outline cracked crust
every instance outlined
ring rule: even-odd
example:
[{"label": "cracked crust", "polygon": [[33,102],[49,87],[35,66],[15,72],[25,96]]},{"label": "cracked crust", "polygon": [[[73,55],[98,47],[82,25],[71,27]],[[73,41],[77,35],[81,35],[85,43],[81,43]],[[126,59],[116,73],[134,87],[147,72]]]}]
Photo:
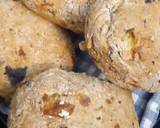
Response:
[{"label": "cracked crust", "polygon": [[51,21],[56,24],[62,26],[60,27],[66,28],[75,32],[81,33],[84,32],[84,26],[85,16],[87,15],[88,7],[88,0],[50,0],[46,1],[42,0],[22,0],[27,7],[35,12],[40,15]]},{"label": "cracked crust", "polygon": [[109,1],[101,0],[89,0],[90,4],[89,9],[89,13],[86,22],[86,28],[85,33],[87,46],[89,53],[94,59],[97,65],[106,75],[109,80],[118,85],[121,85],[122,87],[131,89],[140,88],[150,92],[159,92],[160,90],[160,53],[160,23],[160,2],[156,1],[146,2],[143,0],[107,0]]},{"label": "cracked crust", "polygon": [[104,81],[100,81],[99,79],[82,74],[64,71],[56,69],[51,69],[44,72],[35,77],[25,85],[19,88],[18,89],[12,101],[8,124],[9,128],[139,128],[137,119],[130,91],[126,90]]},{"label": "cracked crust", "polygon": [[[27,67],[27,74],[30,75],[40,72],[51,67],[57,67],[65,69],[72,69],[74,64],[74,60],[73,58],[74,54],[72,46],[71,41],[68,34],[60,28],[54,25],[40,17],[36,15],[32,12],[25,8],[20,2],[11,0],[0,0],[0,18],[1,16],[0,25],[0,96],[7,98],[11,96],[14,91],[16,87],[17,81],[18,81],[22,80],[25,74],[25,67]],[[21,77],[17,80],[16,76]]]}]

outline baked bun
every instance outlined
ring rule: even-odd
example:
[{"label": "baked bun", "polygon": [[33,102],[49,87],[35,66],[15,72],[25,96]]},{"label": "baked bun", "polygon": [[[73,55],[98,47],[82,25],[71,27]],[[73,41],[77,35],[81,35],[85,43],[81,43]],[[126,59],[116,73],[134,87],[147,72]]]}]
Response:
[{"label": "baked bun", "polygon": [[57,69],[51,69],[46,71],[35,77],[24,85],[18,88],[16,93],[13,98],[11,105],[11,111],[9,117],[8,124],[9,128],[138,128],[138,123],[130,91],[120,88],[114,85],[107,82],[101,81],[96,78],[88,76],[84,74],[79,74],[71,72],[68,72]]},{"label": "baked bun", "polygon": [[73,68],[74,62],[73,56],[74,54],[72,46],[70,37],[65,31],[36,15],[27,9],[22,4],[20,1],[6,0],[0,0],[0,18],[1,16],[0,23],[0,96],[7,98],[11,96],[14,91],[16,87],[15,87],[19,82],[23,80],[26,75],[32,75],[52,67],[57,67],[69,70]]},{"label": "baked bun", "polygon": [[84,32],[84,28],[85,18],[87,14],[88,10],[88,0],[52,0],[48,1],[40,0],[22,0],[27,7],[35,12],[41,16],[45,17],[48,20],[64,28],[71,30],[75,32],[80,33]]},{"label": "baked bun", "polygon": [[90,2],[89,13],[86,22],[86,29],[85,31],[86,43],[89,54],[93,57],[95,62],[100,69],[104,72],[109,80],[114,83],[125,88],[133,89],[140,88],[146,91],[153,92],[160,92],[160,29],[159,31],[160,25],[159,21],[160,13],[160,2],[157,0],[154,1],[136,0],[89,0]]}]

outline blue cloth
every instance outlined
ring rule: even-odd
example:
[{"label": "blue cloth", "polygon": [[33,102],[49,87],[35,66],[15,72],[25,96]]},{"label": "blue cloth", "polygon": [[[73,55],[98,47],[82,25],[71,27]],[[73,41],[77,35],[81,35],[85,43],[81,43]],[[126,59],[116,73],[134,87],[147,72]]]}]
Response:
[{"label": "blue cloth", "polygon": [[[159,121],[160,119],[158,119],[160,108],[160,93],[157,93],[153,94],[145,92],[141,90],[135,90],[132,92],[133,102],[134,100],[135,110],[136,110],[140,125],[140,128],[160,128],[160,123],[158,126],[157,122],[157,118]],[[78,61],[77,65],[75,69],[76,72],[86,72],[87,74],[95,76],[101,78],[99,79],[104,79],[105,77],[100,71],[94,64],[88,54],[83,52],[78,51]],[[156,127],[155,125],[156,123]]]}]

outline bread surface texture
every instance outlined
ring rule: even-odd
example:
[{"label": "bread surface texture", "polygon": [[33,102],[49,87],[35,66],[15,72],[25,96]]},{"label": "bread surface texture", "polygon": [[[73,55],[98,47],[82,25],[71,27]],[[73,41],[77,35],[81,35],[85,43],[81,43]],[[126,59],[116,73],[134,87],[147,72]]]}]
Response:
[{"label": "bread surface texture", "polygon": [[160,12],[160,1],[151,1],[149,2],[142,0],[89,0],[90,3],[89,10],[85,26],[86,28],[85,32],[86,44],[89,53],[93,58],[98,67],[104,72],[109,80],[116,84],[125,88],[133,89],[140,88],[146,91],[153,92],[159,92],[160,90],[160,42],[160,26],[159,22]]},{"label": "bread surface texture", "polygon": [[138,123],[130,91],[120,88],[107,82],[101,81],[98,78],[90,77],[84,74],[79,74],[71,72],[67,72],[62,70],[56,69],[51,69],[46,71],[35,77],[24,85],[19,88],[13,98],[11,106],[11,111],[9,117],[9,122],[8,124],[9,128],[72,128],[138,128]]},{"label": "bread surface texture", "polygon": [[65,69],[72,69],[74,64],[74,54],[70,37],[68,33],[55,25],[45,20],[39,16],[28,10],[20,1],[6,0],[0,0],[0,15],[1,19],[0,20],[0,96],[6,97],[10,96],[15,89],[15,85],[19,82],[24,78],[26,74],[32,75],[52,67],[57,67]]}]

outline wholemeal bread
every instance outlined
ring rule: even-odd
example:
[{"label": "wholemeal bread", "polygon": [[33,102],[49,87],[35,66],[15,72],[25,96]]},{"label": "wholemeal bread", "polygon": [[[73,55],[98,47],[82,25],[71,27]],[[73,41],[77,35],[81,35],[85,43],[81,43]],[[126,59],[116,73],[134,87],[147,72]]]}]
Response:
[{"label": "wholemeal bread", "polygon": [[85,18],[87,14],[88,8],[88,0],[51,0],[47,1],[41,0],[22,0],[27,7],[35,12],[40,15],[44,17],[50,21],[51,21],[56,24],[62,26],[60,27],[66,28],[75,32],[81,33],[84,32],[84,28]]},{"label": "wholemeal bread", "polygon": [[0,18],[1,16],[0,23],[0,96],[7,98],[13,93],[16,87],[15,86],[24,78],[26,74],[32,75],[42,71],[51,67],[57,67],[65,69],[72,69],[74,64],[74,60],[73,58],[74,54],[72,46],[70,37],[65,31],[36,15],[27,9],[22,4],[20,1],[6,0],[0,0]]},{"label": "wholemeal bread", "polygon": [[133,89],[140,88],[150,92],[159,92],[160,90],[160,42],[160,32],[159,28],[160,26],[159,22],[160,12],[160,2],[157,0],[152,1],[138,0],[89,0],[90,2],[89,12],[87,17],[85,34],[87,47],[89,53],[94,59],[97,65],[106,75],[109,80],[116,84],[125,88]]},{"label": "wholemeal bread", "polygon": [[138,128],[138,124],[136,115],[130,91],[126,90],[104,81],[101,81],[96,78],[88,76],[84,74],[79,74],[71,72],[67,72],[62,70],[56,69],[50,69],[35,77],[31,80],[26,81],[26,84],[18,88],[16,93],[13,98],[11,105],[11,111],[9,116],[8,123],[9,128]]}]

